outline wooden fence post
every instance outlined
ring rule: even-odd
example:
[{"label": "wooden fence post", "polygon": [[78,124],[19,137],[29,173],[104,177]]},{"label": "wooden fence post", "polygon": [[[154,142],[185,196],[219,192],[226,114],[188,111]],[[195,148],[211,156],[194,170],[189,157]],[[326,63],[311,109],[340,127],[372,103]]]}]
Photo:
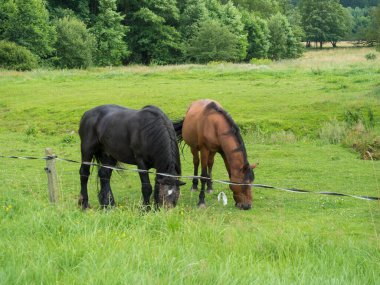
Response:
[{"label": "wooden fence post", "polygon": [[50,202],[54,203],[58,202],[58,178],[55,165],[55,156],[53,153],[52,149],[46,147],[45,152],[46,157],[52,157],[51,159],[47,159],[46,162],[46,166],[45,170],[47,174],[48,180],[48,186],[49,198]]}]

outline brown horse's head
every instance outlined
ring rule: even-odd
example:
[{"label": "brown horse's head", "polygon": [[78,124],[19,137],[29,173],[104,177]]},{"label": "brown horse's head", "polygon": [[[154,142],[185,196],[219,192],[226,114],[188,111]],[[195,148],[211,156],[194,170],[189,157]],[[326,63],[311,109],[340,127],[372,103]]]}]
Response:
[{"label": "brown horse's head", "polygon": [[180,187],[178,187],[185,184],[185,183],[173,178],[167,177],[163,177],[165,178],[158,178],[156,183],[155,196],[155,201],[158,206],[163,206],[167,208],[172,208],[176,206],[178,199],[180,195]]},{"label": "brown horse's head", "polygon": [[252,184],[254,180],[254,175],[253,170],[256,166],[255,164],[253,165],[246,164],[240,171],[240,172],[235,174],[231,180],[237,184],[246,184],[244,185],[230,185],[230,188],[233,192],[233,199],[234,197],[236,207],[240,209],[248,210],[252,208],[252,186],[247,184]]}]

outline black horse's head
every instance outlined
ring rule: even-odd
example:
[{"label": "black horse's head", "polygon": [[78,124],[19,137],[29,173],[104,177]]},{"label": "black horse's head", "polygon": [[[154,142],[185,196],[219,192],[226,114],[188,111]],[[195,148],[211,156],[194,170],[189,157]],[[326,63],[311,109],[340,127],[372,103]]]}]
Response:
[{"label": "black horse's head", "polygon": [[186,183],[182,182],[176,178],[168,177],[157,176],[156,178],[155,191],[155,201],[158,206],[163,206],[167,208],[171,208],[176,206],[178,199],[180,195],[180,186],[185,184]]}]

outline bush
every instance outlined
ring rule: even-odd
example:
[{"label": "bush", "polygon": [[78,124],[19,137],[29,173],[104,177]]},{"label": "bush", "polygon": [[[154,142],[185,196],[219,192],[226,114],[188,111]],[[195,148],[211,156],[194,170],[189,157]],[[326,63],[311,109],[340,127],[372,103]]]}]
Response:
[{"label": "bush", "polygon": [[2,68],[22,71],[31,70],[37,67],[37,60],[36,56],[31,53],[27,48],[20,46],[12,42],[4,41],[0,41],[0,67]]},{"label": "bush", "polygon": [[57,39],[58,39],[55,46],[56,50],[56,56],[55,65],[64,68],[86,68],[92,64],[92,54],[94,47],[94,39],[93,37],[86,28],[85,24],[81,21],[74,18],[65,17],[56,21]]},{"label": "bush", "polygon": [[350,130],[343,142],[343,144],[354,149],[355,151],[359,153],[360,157],[367,160],[370,159],[376,160],[380,160],[380,137],[373,133],[372,131],[366,130],[365,126],[360,122],[354,127]]},{"label": "bush", "polygon": [[297,139],[293,132],[289,131],[286,131],[282,130],[282,131],[271,134],[270,139],[271,142],[275,144],[289,144],[296,143],[297,141]]},{"label": "bush", "polygon": [[346,124],[339,122],[336,120],[331,120],[333,121],[329,122],[324,123],[324,124],[319,132],[319,136],[321,140],[327,143],[336,144],[340,143],[347,133],[347,128]]},{"label": "bush", "polygon": [[213,20],[208,20],[201,23],[199,30],[195,37],[190,41],[190,45],[188,49],[188,56],[196,61],[200,63],[206,63],[212,61],[223,61],[234,62],[239,61],[240,55],[239,42],[239,38],[235,35],[225,26]]},{"label": "bush", "polygon": [[375,60],[377,57],[375,53],[369,53],[365,55],[365,58],[368,60]]}]

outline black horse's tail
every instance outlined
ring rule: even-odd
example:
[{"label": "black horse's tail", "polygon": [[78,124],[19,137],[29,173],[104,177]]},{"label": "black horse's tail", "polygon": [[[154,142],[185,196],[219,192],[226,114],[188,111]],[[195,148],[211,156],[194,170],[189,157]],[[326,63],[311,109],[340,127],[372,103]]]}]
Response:
[{"label": "black horse's tail", "polygon": [[182,134],[182,130],[184,119],[177,121],[172,121],[173,126],[176,134],[177,140],[178,142],[182,142],[183,139]]}]

